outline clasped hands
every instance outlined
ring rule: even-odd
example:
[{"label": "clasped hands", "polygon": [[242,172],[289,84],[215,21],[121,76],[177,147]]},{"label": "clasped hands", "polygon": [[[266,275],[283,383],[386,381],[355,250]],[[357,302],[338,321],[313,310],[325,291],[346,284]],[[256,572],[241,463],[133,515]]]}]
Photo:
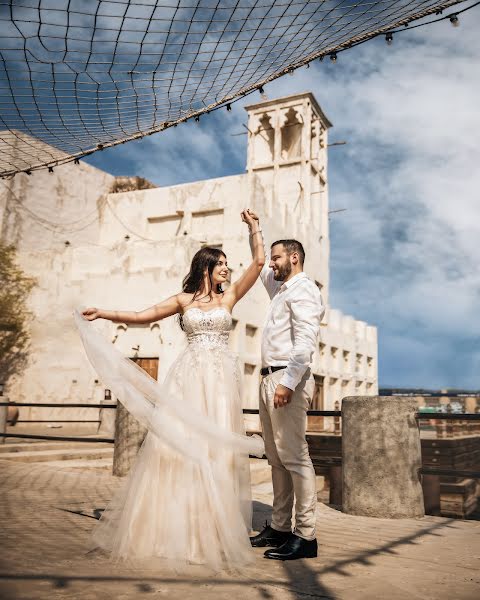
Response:
[{"label": "clasped hands", "polygon": [[246,209],[241,212],[241,218],[243,222],[245,222],[248,226],[251,234],[254,228],[256,229],[259,225],[259,219],[256,213],[250,209]]}]

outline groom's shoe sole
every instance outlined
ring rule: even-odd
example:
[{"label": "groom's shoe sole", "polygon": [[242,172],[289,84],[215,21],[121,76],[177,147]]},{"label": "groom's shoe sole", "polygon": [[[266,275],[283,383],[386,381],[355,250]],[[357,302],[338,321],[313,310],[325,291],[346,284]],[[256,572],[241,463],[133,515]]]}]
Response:
[{"label": "groom's shoe sole", "polygon": [[318,556],[318,552],[308,552],[304,553],[297,553],[293,555],[282,555],[270,554],[268,555],[264,554],[264,557],[273,560],[287,561],[288,560],[295,560],[307,558],[315,558]]},{"label": "groom's shoe sole", "polygon": [[251,542],[252,547],[265,548],[278,548],[282,546],[285,542],[285,540],[264,540],[261,542]]}]

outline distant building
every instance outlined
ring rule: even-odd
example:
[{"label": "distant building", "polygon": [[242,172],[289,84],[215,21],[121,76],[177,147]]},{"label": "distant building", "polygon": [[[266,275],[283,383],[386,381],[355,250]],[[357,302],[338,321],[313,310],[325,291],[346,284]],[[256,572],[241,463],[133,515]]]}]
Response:
[{"label": "distant building", "polygon": [[459,389],[442,389],[438,390],[418,388],[381,388],[378,395],[385,396],[397,396],[414,397],[417,401],[419,407],[427,407],[431,409],[445,410],[449,405],[452,412],[461,412],[474,413],[480,411],[480,390],[475,391]]},{"label": "distant building", "polygon": [[[238,278],[250,261],[247,231],[238,214],[247,205],[259,213],[268,242],[284,237],[296,237],[304,243],[306,255],[305,271],[319,286],[326,304],[329,300],[329,239],[327,157],[327,132],[330,124],[312,94],[307,93],[259,103],[248,107],[248,148],[247,173],[180,185],[148,189],[148,182],[115,178],[81,161],[80,165],[67,164],[50,173],[41,170],[29,176],[20,174],[0,188],[0,229],[2,240],[16,244],[24,271],[36,277],[39,284],[30,297],[35,319],[32,325],[31,361],[28,369],[9,384],[9,397],[17,401],[59,402],[69,401],[96,402],[103,398],[104,389],[85,359],[71,316],[74,307],[92,305],[108,308],[139,310],[179,291],[193,255],[203,244],[220,247],[227,253],[232,279]],[[377,394],[377,328],[328,307],[313,364],[316,386],[313,408],[333,409],[335,401],[349,395]],[[174,318],[146,326],[131,326],[101,322],[103,333],[127,355],[138,360],[153,376],[164,377],[184,336]],[[258,407],[261,332],[269,301],[260,281],[235,308],[231,345],[239,354],[244,370],[244,407]],[[21,411],[21,420],[98,419],[98,411],[91,409],[59,409],[37,408]]]}]

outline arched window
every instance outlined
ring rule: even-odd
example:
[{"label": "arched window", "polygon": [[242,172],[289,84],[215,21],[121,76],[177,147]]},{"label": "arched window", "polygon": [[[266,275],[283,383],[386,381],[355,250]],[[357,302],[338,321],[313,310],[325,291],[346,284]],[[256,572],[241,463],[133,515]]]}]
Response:
[{"label": "arched window", "polygon": [[300,157],[301,153],[301,142],[303,123],[301,117],[294,108],[290,108],[284,115],[284,122],[281,131],[281,156],[282,160],[287,160]]},{"label": "arched window", "polygon": [[273,162],[274,154],[274,147],[275,131],[271,123],[271,117],[265,113],[258,119],[258,126],[254,131],[254,157],[256,165],[269,164]]}]

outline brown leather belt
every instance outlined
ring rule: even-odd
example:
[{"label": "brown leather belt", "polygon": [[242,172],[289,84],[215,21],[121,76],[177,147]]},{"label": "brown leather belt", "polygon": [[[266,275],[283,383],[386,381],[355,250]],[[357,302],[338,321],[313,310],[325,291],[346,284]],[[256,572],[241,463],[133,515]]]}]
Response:
[{"label": "brown leather belt", "polygon": [[285,366],[280,366],[266,367],[262,368],[260,372],[263,377],[273,373],[279,370],[284,369],[286,368],[286,364]]}]

